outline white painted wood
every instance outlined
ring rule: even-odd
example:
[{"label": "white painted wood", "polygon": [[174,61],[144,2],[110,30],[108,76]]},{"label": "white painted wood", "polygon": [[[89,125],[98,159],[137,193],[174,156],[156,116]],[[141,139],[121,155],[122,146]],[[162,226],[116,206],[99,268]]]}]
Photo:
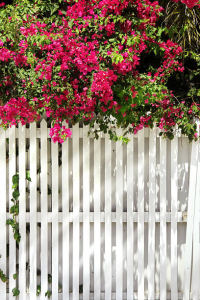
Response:
[{"label": "white painted wood", "polygon": [[183,298],[184,300],[188,300],[189,299],[190,287],[191,274],[192,252],[193,235],[194,217],[194,204],[196,188],[197,171],[198,159],[198,144],[194,142],[192,142],[191,160],[190,167],[190,173],[188,201],[188,208],[187,223],[186,236],[185,255],[184,276],[184,283]]},{"label": "white painted wood", "polygon": [[[12,205],[13,207],[13,202],[11,201],[12,197],[12,191],[13,193],[12,187],[13,183],[12,182],[12,178],[16,173],[16,144],[15,133],[16,129],[13,125],[9,130],[9,162],[8,160],[9,166],[9,212]],[[9,274],[15,274],[16,272],[16,242],[13,236],[13,231],[10,225],[9,228]],[[13,296],[12,289],[16,287],[16,280],[13,279],[13,276],[9,276],[9,300],[14,299],[16,298],[14,297]],[[9,214],[9,218],[12,218],[12,215]]]},{"label": "white painted wood", "polygon": [[127,299],[129,300],[133,300],[133,257],[134,253],[133,248],[133,199],[133,172],[134,158],[134,154],[133,135],[127,136],[130,140],[128,144],[127,145]]},{"label": "white painted wood", "polygon": [[89,299],[90,289],[90,221],[89,217],[90,207],[90,200],[89,202],[90,196],[90,139],[87,138],[87,134],[89,129],[88,126],[84,126],[83,129],[83,173],[84,171],[83,180],[83,300],[85,300]]},{"label": "white painted wood", "polygon": [[166,185],[167,163],[167,141],[165,140],[161,137],[160,140],[160,300],[165,300],[166,298],[166,278],[167,258],[167,247],[166,216]]},{"label": "white painted wood", "polygon": [[[196,188],[195,200],[194,207],[195,205],[194,215],[194,219],[193,240],[193,283],[192,287],[193,293],[193,300],[199,300],[199,295],[200,290],[199,286],[200,278],[200,260],[199,255],[200,257],[199,238],[199,220],[200,202],[199,204],[200,198],[200,184],[199,180],[200,176],[200,152],[199,141],[198,143],[198,150],[197,167]],[[199,137],[199,122],[197,122],[197,127],[198,135]]]},{"label": "white painted wood", "polygon": [[101,234],[100,229],[100,184],[101,184],[100,180],[101,168],[100,170],[101,165],[100,148],[101,144],[100,143],[100,139],[96,140],[95,138],[94,141],[94,298],[98,300],[100,296],[101,278],[100,256],[100,248],[101,242],[100,238]]},{"label": "white painted wood", "polygon": [[178,298],[178,292],[177,279],[178,275],[177,256],[177,221],[178,199],[178,172],[177,168],[178,160],[178,138],[176,134],[171,142],[171,294],[172,300],[177,300]]},{"label": "white painted wood", "polygon": [[105,300],[111,300],[112,284],[112,249],[111,251],[112,243],[112,229],[111,224],[112,220],[111,209],[111,141],[108,134],[106,134],[105,137],[105,267],[104,271],[105,275]]},{"label": "white painted wood", "polygon": [[[69,140],[67,139],[62,145],[62,208],[64,217],[63,220],[63,247],[62,252],[63,250],[62,256],[63,254],[63,280],[62,284],[63,288],[63,299],[68,299],[69,297],[69,176],[69,165],[68,167],[69,162],[68,160]],[[67,124],[62,124],[65,125],[67,128]]]},{"label": "white painted wood", "polygon": [[[123,289],[123,149],[121,141],[117,141],[119,142],[116,142],[116,300],[118,300],[122,299]],[[123,130],[119,129],[116,131],[118,136],[122,136],[122,131]]]},{"label": "white painted wood", "polygon": [[138,132],[138,296],[140,300],[144,300],[144,131],[143,129]]},{"label": "white painted wood", "polygon": [[72,152],[73,154],[73,300],[77,300],[79,296],[79,256],[80,242],[79,238],[80,234],[79,215],[80,209],[80,181],[79,160],[79,124],[76,124],[73,128]]},{"label": "white painted wood", "polygon": [[[77,136],[84,136],[84,128],[75,130],[72,139],[75,137],[75,141],[72,140],[72,149],[69,149],[75,157],[68,157],[68,145],[65,152],[65,142],[62,147],[62,202],[63,202],[63,211],[56,214],[56,219],[54,213],[57,209],[52,208],[52,212],[47,211],[47,168],[46,168],[47,158],[47,135],[41,130],[36,132],[36,136],[40,138],[41,133],[44,137],[41,139],[41,212],[35,213],[33,217],[34,203],[30,203],[31,206],[30,212],[24,214],[23,220],[20,219],[20,224],[41,222],[41,285],[43,290],[38,300],[47,298],[44,295],[47,289],[47,275],[51,270],[47,270],[47,256],[51,252],[51,248],[47,248],[47,222],[52,224],[52,239],[55,232],[54,229],[55,218],[58,226],[58,222],[62,222],[63,232],[63,251],[52,241],[52,256],[54,252],[55,259],[52,257],[52,273],[54,280],[54,290],[57,289],[58,281],[55,280],[58,273],[54,276],[53,268],[58,270],[56,272],[63,272],[63,293],[55,294],[56,299],[116,299],[121,294],[121,299],[178,299],[178,296],[181,300],[182,294],[178,293],[177,285],[174,282],[179,277],[179,281],[186,290],[188,288],[188,298],[189,298],[191,276],[192,239],[194,248],[193,248],[193,298],[198,299],[199,292],[197,284],[199,282],[199,246],[198,236],[199,214],[195,214],[198,211],[198,203],[195,203],[193,208],[193,217],[194,223],[190,224],[191,202],[188,211],[188,229],[187,228],[186,254],[188,262],[185,264],[190,267],[185,272],[186,281],[182,282],[182,256],[177,252],[177,234],[180,234],[180,253],[184,254],[182,241],[184,241],[183,230],[177,232],[177,222],[180,222],[182,226],[186,225],[187,215],[185,215],[181,211],[177,212],[177,203],[182,201],[181,210],[184,209],[186,200],[177,198],[177,139],[171,148],[171,164],[166,165],[166,142],[162,140],[160,143],[160,185],[157,192],[160,193],[160,212],[155,212],[154,202],[159,193],[154,194],[154,176],[149,176],[150,197],[149,199],[149,212],[144,212],[144,187],[147,183],[144,175],[144,136],[147,138],[150,136],[145,129],[143,137],[141,130],[136,136],[132,136],[132,140],[138,139],[138,199],[135,199],[135,202],[138,201],[138,212],[133,212],[133,174],[137,166],[131,164],[133,157],[130,156],[133,154],[133,140],[127,145],[127,185],[124,186],[124,192],[122,183],[122,196],[127,191],[127,211],[120,211],[121,207],[117,206],[117,212],[111,212],[111,155],[117,155],[111,151],[111,142],[108,141],[108,136],[105,136],[105,212],[100,212],[100,208],[92,212],[89,211],[89,198],[91,197],[88,177],[90,179],[93,174],[90,174],[91,166],[88,163],[90,155],[89,150],[89,139],[83,139],[83,212],[79,212],[80,207],[80,175],[79,168],[82,168],[79,163],[79,146],[78,151],[76,146],[79,145],[79,138]],[[96,222],[98,220],[98,226],[105,222],[105,264],[104,261],[99,260],[98,264],[96,259],[97,270],[100,272],[99,281],[95,285],[98,286],[98,297],[91,290],[94,288],[92,281],[90,282],[89,264],[93,264],[93,260],[90,257],[90,249],[98,244],[99,252],[101,243],[104,245],[104,241],[99,233],[97,242],[97,235],[94,236],[96,241],[90,245],[90,222],[97,224]],[[12,194],[12,176],[16,173],[15,140],[9,128],[9,135],[5,132],[6,137],[11,136],[13,138],[13,143],[9,141],[9,200]],[[154,270],[155,248],[153,247],[155,222],[160,222],[160,236],[157,235],[155,239],[160,240],[160,253],[158,255],[160,257],[160,265],[157,263]],[[19,259],[20,264],[25,266],[27,259],[30,259],[30,272],[34,275],[35,273],[33,272],[35,261],[33,257],[33,244],[37,241],[30,237],[30,257],[29,254],[22,261],[21,254]],[[119,262],[119,252],[122,251],[121,261],[123,262],[124,255],[127,256],[124,268],[127,268],[127,271],[124,269],[122,264],[116,265],[117,269],[123,271],[112,274],[112,252],[116,252],[117,261]],[[86,292],[79,295],[79,266],[81,262],[78,253],[83,249],[83,289]],[[170,179],[171,174],[171,190],[172,212],[166,211],[166,193],[167,193],[166,178]],[[120,237],[119,232],[123,232],[122,224],[119,228],[120,222],[127,222],[127,253],[123,253],[123,235]],[[75,177],[73,187],[68,187],[69,177],[68,162],[73,159],[73,175]],[[169,275],[166,277],[167,270],[169,270],[169,262],[166,256],[166,248],[171,246],[171,263],[172,282],[169,282]],[[193,198],[195,185],[197,190],[198,186],[194,183],[195,172],[190,174],[190,181],[189,199]],[[149,226],[149,237],[152,237],[151,241],[148,237],[149,245],[144,248],[144,222],[147,222]],[[100,270],[103,263],[104,274],[105,274],[105,294],[99,291],[102,275]],[[14,249],[11,245],[9,261],[13,268],[13,261],[15,260],[14,266],[16,265],[16,250],[13,242]],[[149,166],[151,175],[154,174],[155,170],[153,167],[155,157],[158,155],[153,156],[153,151],[150,151]],[[74,212],[69,212],[69,190],[73,190]],[[171,223],[171,241],[166,240],[166,222]],[[24,149],[20,155],[21,156],[19,166],[22,173],[23,163],[25,167],[25,151]],[[111,233],[111,224],[116,223],[116,248],[114,243],[112,248],[112,241],[115,242],[115,237]],[[30,167],[34,172],[34,151],[32,145],[30,150],[30,158],[33,154],[33,159],[30,159]],[[72,245],[76,252],[73,251],[73,271],[72,274],[70,268],[72,265],[69,263],[69,254],[72,251]],[[116,157],[116,181],[122,176],[123,183],[123,174],[117,174],[117,168],[120,160],[120,155]],[[69,222],[73,223],[73,237],[71,241],[69,240]],[[133,222],[139,225],[137,230],[138,237],[133,235]],[[12,289],[17,283],[10,277],[10,295],[12,295]],[[138,258],[134,248],[133,238],[137,241],[138,238]],[[31,293],[33,294],[33,287],[30,287],[30,294],[25,293],[25,299],[31,299]],[[31,130],[27,129],[27,136],[35,140],[35,134],[30,133]],[[148,291],[144,293],[144,277],[146,281],[148,279]],[[94,181],[99,182],[101,174],[96,171]],[[20,141],[23,140],[23,135],[20,130],[16,130]],[[60,255],[63,255],[63,267],[58,264],[58,256],[60,261]],[[100,190],[97,184],[94,194],[94,199]],[[135,291],[133,292],[133,279],[135,283],[138,275],[138,286],[134,285]],[[147,269],[144,269],[144,257],[148,261]],[[23,193],[25,189],[23,188],[23,180],[20,178],[20,185]],[[83,222],[83,236],[78,223]],[[166,282],[173,293],[166,292]],[[149,141],[150,149],[154,149],[155,145],[151,145],[151,136]],[[123,283],[124,275],[127,272],[127,282]],[[94,153],[95,157],[101,154],[97,152],[100,147]],[[58,188],[53,188],[55,194],[58,194]],[[193,237],[188,238],[188,231],[190,231]],[[127,293],[123,293],[123,285],[125,290],[127,284]],[[55,173],[52,166],[53,180],[54,181]],[[11,239],[13,235],[11,228],[9,238]],[[156,290],[154,291],[153,283],[155,279]],[[50,131],[45,128],[46,124],[44,120],[44,131]],[[62,253],[55,255],[59,248]],[[83,248],[79,240],[80,238],[83,240]],[[101,201],[93,203],[96,207]],[[96,159],[94,160],[97,169],[98,163]],[[160,293],[156,292],[160,285]],[[179,269],[177,268],[177,261],[179,261]],[[30,277],[33,285],[34,278]],[[73,291],[77,288],[76,296]],[[6,218],[9,218],[9,213],[6,214]],[[172,269],[175,268],[175,277]],[[184,147],[180,151],[186,151]],[[24,162],[21,161],[24,154]],[[182,167],[179,162],[178,168]],[[33,195],[34,190],[29,192]],[[10,163],[15,161],[14,165]],[[98,213],[98,219],[95,214]],[[185,174],[181,173],[184,178]],[[53,182],[54,185],[59,183]],[[154,133],[150,131],[150,135]],[[0,168],[4,167],[0,164]],[[53,267],[54,262],[57,261]],[[115,265],[113,271],[115,272]],[[122,279],[115,279],[121,277]],[[122,151],[122,147],[119,150]]]},{"label": "white painted wood", "polygon": [[155,128],[152,130],[150,130],[149,145],[149,221],[148,242],[148,299],[150,300],[154,300],[154,296],[155,274],[155,210],[156,188],[156,132]]},{"label": "white painted wood", "polygon": [[37,201],[36,202],[37,196],[37,181],[36,176],[37,162],[36,133],[36,123],[32,123],[31,125],[30,123],[30,175],[31,179],[30,186],[30,242],[30,294],[30,298],[31,300],[35,300],[36,298],[36,281],[37,261],[37,236],[36,225]]},{"label": "white painted wood", "polygon": [[45,294],[48,289],[47,277],[48,271],[48,229],[47,210],[48,212],[47,205],[47,124],[45,120],[43,119],[40,126],[41,126],[41,153],[40,157],[41,165],[41,200],[42,198],[41,205],[41,242],[42,245],[41,250],[41,298],[42,300],[46,299]]},{"label": "white painted wood", "polygon": [[25,300],[26,298],[26,153],[25,149],[26,145],[26,128],[20,124],[19,125],[19,194],[20,192],[19,201],[19,230],[21,235],[21,239],[19,245],[19,284],[20,296],[20,300]]},{"label": "white painted wood", "polygon": [[53,143],[53,141],[51,141],[52,157],[52,299],[57,299],[58,295],[58,188],[59,190],[58,183],[58,143]]},{"label": "white painted wood", "polygon": [[199,287],[200,277],[200,273],[199,266],[200,268],[200,263],[199,254],[200,256],[199,247],[199,211],[200,207],[199,203],[200,193],[200,184],[199,180],[200,176],[200,166],[199,157],[198,159],[197,177],[196,186],[196,194],[195,201],[194,220],[193,239],[193,283],[192,287],[193,293],[193,300],[199,300]]},{"label": "white painted wood", "polygon": [[[0,184],[1,189],[0,206],[1,207],[0,212],[0,228],[1,232],[0,237],[0,268],[7,277],[6,266],[6,215],[6,195],[7,197],[6,188],[6,147],[5,130],[2,128],[0,128],[0,150],[1,148],[0,155],[0,180],[1,186]],[[0,286],[1,300],[6,300],[6,283],[0,281]]]},{"label": "white painted wood", "polygon": [[[184,212],[179,211],[177,215],[177,219],[178,223],[182,224],[186,224],[187,222],[187,212],[183,211]],[[166,211],[166,222],[169,223],[171,222],[171,212]],[[138,218],[138,212],[134,211],[133,214],[133,222],[137,224]],[[112,223],[116,223],[116,212],[111,212],[111,221]],[[149,212],[144,212],[144,222],[148,224],[149,218]],[[156,223],[160,223],[160,212],[156,212],[155,215],[155,221]],[[101,212],[100,215],[100,219],[101,223],[105,223],[105,212]],[[58,212],[58,218],[59,222],[63,222],[64,216],[62,212]],[[94,222],[94,212],[90,212],[89,214],[89,218],[90,222]],[[51,223],[52,221],[52,212],[48,212],[47,215],[48,222]],[[38,212],[36,216],[37,222],[41,222],[42,217],[40,212]],[[127,212],[123,212],[123,222],[127,223]],[[69,222],[72,223],[73,221],[73,212],[69,212]],[[26,214],[26,222],[30,222],[30,214],[28,211]],[[79,222],[83,222],[83,212],[80,212],[79,217]],[[8,212],[6,215],[7,219],[11,216]]]}]

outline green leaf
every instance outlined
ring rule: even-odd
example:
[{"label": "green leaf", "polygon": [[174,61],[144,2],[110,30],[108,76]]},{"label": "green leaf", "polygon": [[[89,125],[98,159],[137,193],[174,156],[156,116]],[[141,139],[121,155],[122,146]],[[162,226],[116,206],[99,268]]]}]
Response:
[{"label": "green leaf", "polygon": [[31,181],[30,175],[30,171],[26,171],[26,180]]},{"label": "green leaf", "polygon": [[20,292],[17,288],[15,288],[11,291],[13,292],[13,296],[17,296],[21,293]]},{"label": "green leaf", "polygon": [[68,25],[71,29],[73,25],[73,19],[71,19],[68,23]]},{"label": "green leaf", "polygon": [[45,292],[45,297],[48,296],[46,297],[50,298],[52,293],[50,292],[52,291],[47,290],[46,294]]},{"label": "green leaf", "polygon": [[15,222],[13,219],[9,219],[6,221],[6,225],[9,225],[13,226]]},{"label": "green leaf", "polygon": [[37,295],[38,297],[41,293],[41,285],[37,285],[36,297]]},{"label": "green leaf", "polygon": [[18,190],[14,190],[12,194],[13,198],[16,199],[18,198],[20,194]]},{"label": "green leaf", "polygon": [[15,281],[18,277],[18,273],[14,273],[16,274],[13,274],[13,279],[15,279]]},{"label": "green leaf", "polygon": [[18,186],[19,180],[19,174],[15,174],[12,178],[12,182],[14,186],[15,185],[17,184]]}]

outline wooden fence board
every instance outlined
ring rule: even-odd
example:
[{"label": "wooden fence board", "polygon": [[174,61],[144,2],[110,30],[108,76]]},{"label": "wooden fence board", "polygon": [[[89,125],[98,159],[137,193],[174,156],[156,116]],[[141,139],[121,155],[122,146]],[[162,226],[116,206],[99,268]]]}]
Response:
[{"label": "wooden fence board", "polygon": [[31,180],[30,185],[30,242],[31,240],[30,247],[30,298],[31,300],[35,300],[36,298],[36,283],[37,261],[37,230],[36,232],[37,226],[36,220],[37,206],[37,201],[35,201],[37,198],[37,181],[36,176],[37,162],[36,157],[37,153],[36,134],[36,125],[37,124],[33,123],[30,126],[30,176]]},{"label": "wooden fence board", "polygon": [[83,142],[83,168],[84,172],[83,181],[83,300],[85,300],[89,299],[90,287],[90,221],[89,217],[90,207],[90,200],[89,202],[90,196],[90,139],[87,138],[88,126],[84,126],[83,131],[84,135]]},{"label": "wooden fence board", "polygon": [[19,245],[19,254],[20,252],[19,261],[19,284],[20,296],[20,300],[25,300],[26,298],[26,181],[25,183],[26,177],[26,153],[25,149],[26,145],[26,127],[19,124],[19,194],[20,192],[19,201],[19,230],[21,235],[21,239]]},{"label": "wooden fence board", "polygon": [[138,132],[138,295],[139,299],[143,300],[144,298],[144,129],[143,129]]},{"label": "wooden fence board", "polygon": [[199,145],[194,142],[192,142],[191,160],[190,171],[190,176],[188,200],[187,228],[186,233],[186,238],[185,255],[184,276],[184,282],[183,299],[185,300],[189,300],[190,286],[191,276],[192,252],[193,232],[194,218],[195,198],[196,188],[195,190],[197,175],[198,153],[198,146]]},{"label": "wooden fence board", "polygon": [[48,226],[47,213],[48,209],[47,200],[47,124],[45,120],[42,120],[41,125],[41,152],[40,156],[41,166],[41,200],[42,198],[41,205],[41,216],[42,214],[41,223],[41,245],[42,243],[41,252],[41,258],[42,256],[41,263],[41,298],[42,300],[46,299],[45,294],[48,289],[47,277],[48,271]]},{"label": "wooden fence board", "polygon": [[73,155],[73,300],[77,300],[79,297],[79,262],[80,236],[80,226],[79,222],[80,202],[80,180],[79,159],[79,124],[76,124],[73,128],[73,137],[72,141]]},{"label": "wooden fence board", "polygon": [[134,256],[133,249],[133,237],[134,239],[133,232],[133,172],[134,152],[133,137],[131,134],[129,137],[130,141],[127,146],[127,299],[132,300],[133,300],[133,254]]},{"label": "wooden fence board", "polygon": [[[68,139],[63,143],[62,148],[62,208],[64,217],[63,222],[63,252],[62,254],[63,258],[62,263],[63,261],[63,278],[62,282],[63,292],[63,299],[68,299],[69,297],[69,176],[69,161],[68,159],[69,143]],[[67,123],[63,125],[67,126]]]},{"label": "wooden fence board", "polygon": [[149,144],[149,221],[148,242],[148,298],[149,300],[153,300],[154,298],[155,273],[155,210],[156,188],[156,132],[155,127],[154,129],[150,131]]},{"label": "wooden fence board", "polygon": [[[13,125],[9,130],[9,181],[9,212],[12,205],[13,207],[13,202],[11,201],[12,197],[12,191],[13,193],[12,186],[12,178],[16,173],[16,142],[15,133],[16,129]],[[10,225],[9,228],[9,300],[15,299],[15,297],[13,297],[12,289],[16,287],[16,280],[14,280],[13,276],[11,275],[16,273],[16,242],[13,236],[13,231]],[[12,218],[11,215],[9,215],[9,218]]]},{"label": "wooden fence board", "polygon": [[101,168],[100,161],[100,139],[96,140],[95,138],[94,143],[94,296],[97,300],[100,296],[101,281],[100,254],[101,241],[100,236],[101,236],[100,223],[100,192],[100,184],[101,186],[100,178]]},{"label": "wooden fence board", "polygon": [[[123,215],[123,162],[123,148],[120,141],[119,140],[116,144],[116,198],[116,300],[118,300],[122,299],[123,287]],[[122,132],[119,128],[117,131],[117,135],[120,136],[122,135]]]},{"label": "wooden fence board", "polygon": [[111,212],[111,141],[109,140],[109,136],[107,133],[105,136],[105,272],[104,270],[105,276],[105,300],[111,300],[112,280],[112,248],[111,250],[112,244],[112,230],[111,223],[112,225]]},{"label": "wooden fence board", "polygon": [[58,188],[59,190],[58,181],[58,143],[53,143],[53,140],[51,144],[52,154],[52,298],[55,299],[58,297]]},{"label": "wooden fence board", "polygon": [[[0,261],[0,268],[6,276],[6,264],[7,266],[6,259],[6,208],[6,198],[7,194],[6,187],[6,145],[5,132],[3,128],[1,128],[0,131],[0,150],[1,148],[0,155],[0,174],[1,192],[0,205],[1,209],[0,210],[0,227],[1,231],[0,238],[0,256],[1,254]],[[2,300],[6,300],[6,283],[0,281],[0,285],[1,297]]]},{"label": "wooden fence board", "polygon": [[160,139],[160,300],[165,300],[166,298],[166,283],[167,253],[167,243],[166,212],[166,184],[167,162],[167,141],[162,139]]},{"label": "wooden fence board", "polygon": [[177,281],[178,277],[177,254],[177,220],[178,198],[178,189],[177,191],[178,185],[177,171],[178,157],[178,138],[176,134],[171,142],[171,290],[172,300],[178,300],[178,285],[177,287],[178,282]]}]

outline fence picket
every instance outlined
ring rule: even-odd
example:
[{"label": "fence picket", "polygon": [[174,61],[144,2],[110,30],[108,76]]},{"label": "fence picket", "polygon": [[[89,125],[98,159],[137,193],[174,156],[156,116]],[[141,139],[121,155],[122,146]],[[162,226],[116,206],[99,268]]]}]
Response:
[{"label": "fence picket", "polygon": [[[12,206],[13,206],[13,202],[11,201],[12,197],[12,178],[16,173],[16,145],[15,130],[16,132],[15,126],[12,126],[9,130],[9,211]],[[16,280],[14,280],[13,276],[11,275],[16,273],[16,242],[13,236],[13,231],[10,225],[9,227],[9,300],[14,299],[16,298],[14,297],[13,296],[12,289],[16,287]]]},{"label": "fence picket", "polygon": [[134,153],[133,136],[131,135],[127,138],[131,139],[127,145],[127,300],[133,300],[133,236],[133,184],[133,173]]},{"label": "fence picket", "polygon": [[[123,215],[123,162],[123,148],[120,141],[119,140],[116,144],[116,198],[116,300],[118,300],[122,299],[123,291]],[[119,129],[117,131],[117,135],[122,137],[122,131],[123,130]]]},{"label": "fence picket", "polygon": [[[68,163],[69,165],[68,156],[69,143],[68,139],[63,143],[62,148],[62,199],[63,221],[63,250],[62,248],[63,254],[62,252],[63,258],[63,280],[62,284],[63,288],[63,299],[68,299],[69,297],[69,176],[68,178],[69,170]],[[67,123],[63,125],[67,126]]]},{"label": "fence picket", "polygon": [[80,234],[79,215],[80,209],[80,182],[79,161],[79,124],[76,124],[73,128],[72,150],[73,152],[73,300],[75,300],[79,299],[79,252],[80,242],[79,238]]},{"label": "fence picket", "polygon": [[191,160],[190,171],[190,180],[189,184],[188,201],[188,207],[187,222],[186,237],[185,254],[184,275],[184,283],[183,296],[183,300],[189,300],[190,286],[191,273],[192,255],[193,230],[194,220],[194,208],[195,198],[197,173],[198,157],[198,144],[194,142],[192,142]]},{"label": "fence picket", "polygon": [[26,298],[26,181],[25,183],[26,177],[26,153],[25,149],[26,145],[26,128],[20,124],[19,125],[19,194],[20,192],[19,201],[19,230],[21,235],[21,239],[19,245],[19,284],[20,296],[20,300],[25,300]]},{"label": "fence picket", "polygon": [[36,282],[37,260],[36,255],[37,251],[37,235],[36,226],[37,222],[36,218],[37,208],[37,191],[36,193],[37,188],[36,171],[37,165],[36,156],[37,152],[36,145],[36,123],[32,123],[30,126],[30,175],[31,179],[30,186],[30,242],[31,240],[30,247],[30,300],[32,300],[36,299]]},{"label": "fence picket", "polygon": [[196,190],[195,202],[194,219],[193,239],[193,289],[192,287],[193,293],[193,300],[199,300],[199,287],[200,273],[199,266],[200,268],[200,263],[199,254],[200,256],[199,247],[199,211],[200,207],[199,202],[200,188],[200,184],[199,180],[200,176],[200,162],[198,161],[197,173]]},{"label": "fence picket", "polygon": [[138,298],[141,300],[145,299],[144,298],[144,129],[138,131]]},{"label": "fence picket", "polygon": [[41,154],[40,158],[41,164],[41,200],[42,198],[41,205],[41,241],[42,243],[41,252],[41,298],[42,300],[46,299],[45,294],[48,289],[47,277],[48,271],[48,227],[47,212],[48,208],[47,203],[47,124],[45,120],[43,119],[41,123]]},{"label": "fence picket", "polygon": [[89,299],[90,291],[90,222],[89,218],[90,206],[90,200],[89,202],[90,196],[90,140],[91,139],[87,138],[88,126],[84,126],[83,129],[83,168],[84,172],[83,181],[83,300],[85,300]]},{"label": "fence picket", "polygon": [[51,142],[52,156],[52,299],[57,299],[58,297],[58,187],[58,143],[53,143],[53,141]]},{"label": "fence picket", "polygon": [[173,300],[177,300],[178,298],[177,284],[178,284],[177,280],[178,276],[177,255],[177,220],[178,198],[178,171],[177,167],[178,163],[178,137],[176,134],[171,142],[171,299]]},{"label": "fence picket", "polygon": [[101,170],[100,159],[100,139],[96,140],[95,138],[94,141],[94,298],[99,300],[100,296],[101,279],[100,258],[100,250],[101,242],[99,237],[101,236],[100,223],[100,174]]},{"label": "fence picket", "polygon": [[154,295],[155,273],[155,210],[156,188],[156,136],[156,129],[154,126],[154,130],[150,130],[149,143],[149,221],[148,242],[148,299],[150,300],[154,300],[155,295]]},{"label": "fence picket", "polygon": [[105,272],[104,270],[105,276],[105,300],[111,300],[112,282],[112,248],[111,250],[112,244],[112,234],[111,236],[112,229],[111,224],[112,226],[111,215],[111,141],[108,134],[105,134]]},{"label": "fence picket", "polygon": [[[0,208],[1,206],[0,213],[0,227],[1,231],[0,238],[0,252],[1,256],[0,263],[0,268],[3,272],[4,274],[8,273],[6,271],[6,145],[5,132],[3,128],[1,128],[0,131],[0,150],[1,148],[0,155],[0,177],[1,189]],[[6,283],[0,281],[1,300],[6,300]]]},{"label": "fence picket", "polygon": [[166,149],[167,143],[163,138],[160,138],[160,300],[165,300],[166,298],[166,270],[167,264],[166,266],[167,256],[167,243],[166,245],[167,240],[166,229],[166,178],[167,168],[166,157],[167,153]]}]

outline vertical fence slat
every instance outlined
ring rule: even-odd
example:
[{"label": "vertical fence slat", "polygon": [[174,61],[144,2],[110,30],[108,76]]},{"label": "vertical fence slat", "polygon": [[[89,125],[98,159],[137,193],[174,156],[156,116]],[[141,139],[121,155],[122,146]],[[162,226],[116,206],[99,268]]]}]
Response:
[{"label": "vertical fence slat", "polygon": [[21,239],[19,245],[19,284],[20,296],[20,300],[25,300],[26,298],[26,153],[25,149],[26,145],[26,138],[25,134],[26,132],[26,128],[20,124],[19,125],[19,194],[20,192],[19,201],[19,230],[21,235]]},{"label": "vertical fence slat", "polygon": [[80,206],[80,184],[79,157],[79,124],[76,124],[73,128],[72,153],[73,151],[73,300],[75,300],[79,299],[79,250],[80,242],[79,238],[80,232],[79,218]]},{"label": "vertical fence slat", "polygon": [[52,299],[57,299],[58,297],[58,143],[53,143],[53,141],[51,141],[52,155]]},{"label": "vertical fence slat", "polygon": [[37,152],[36,147],[36,123],[32,123],[30,126],[30,175],[31,179],[30,186],[30,242],[30,295],[30,299],[32,300],[36,299],[36,281],[37,259],[36,255],[37,251],[37,237],[36,226],[37,200],[36,202],[37,196],[37,191],[36,193],[37,188],[36,171],[37,165],[36,156]]},{"label": "vertical fence slat", "polygon": [[134,159],[133,161],[134,156],[133,139],[133,135],[131,135],[127,138],[131,139],[127,145],[127,299],[129,300],[133,300],[133,165]]},{"label": "vertical fence slat", "polygon": [[[0,131],[0,150],[1,148],[0,155],[0,177],[1,189],[0,208],[1,206],[0,213],[0,227],[1,231],[0,238],[0,256],[1,254],[0,263],[0,269],[4,272],[2,273],[6,274],[6,177],[7,179],[6,172],[6,145],[5,132],[3,128],[1,128]],[[6,300],[6,283],[0,281],[1,300]]]},{"label": "vertical fence slat", "polygon": [[[69,163],[68,158],[68,154],[69,140],[67,139],[62,145],[62,196],[63,218],[63,247],[62,251],[63,259],[63,285],[62,283],[63,289],[63,299],[68,299],[69,297],[69,179],[68,175],[69,169],[68,165]],[[63,125],[67,126],[67,123]]]},{"label": "vertical fence slat", "polygon": [[90,291],[90,222],[89,218],[90,208],[90,140],[87,136],[88,128],[89,130],[88,126],[84,126],[83,129],[83,173],[84,171],[83,178],[83,300],[85,300],[89,299]]},{"label": "vertical fence slat", "polygon": [[200,207],[199,203],[200,199],[199,200],[200,192],[200,184],[199,180],[200,176],[200,167],[199,156],[198,158],[197,176],[196,187],[195,207],[194,216],[194,221],[193,240],[193,289],[193,300],[199,300],[199,290],[200,274],[200,270],[199,269],[200,265],[200,261],[199,254],[200,256],[199,247],[199,211]]},{"label": "vertical fence slat", "polygon": [[138,131],[138,299],[143,300],[144,298],[144,129]]},{"label": "vertical fence slat", "polygon": [[105,300],[111,300],[112,278],[112,248],[111,250],[112,245],[111,224],[112,224],[111,217],[111,141],[108,134],[105,134]]},{"label": "vertical fence slat", "polygon": [[166,270],[167,264],[166,266],[167,256],[167,247],[166,242],[167,244],[166,225],[166,174],[167,170],[166,157],[167,153],[166,149],[167,143],[161,136],[160,141],[160,300],[165,300],[166,298]]},{"label": "vertical fence slat", "polygon": [[193,232],[194,220],[194,210],[196,186],[197,173],[198,157],[198,144],[194,142],[192,142],[192,148],[191,155],[189,183],[188,202],[188,211],[187,218],[186,239],[185,251],[184,272],[184,283],[183,296],[183,300],[189,300],[190,286],[191,275],[192,253]]},{"label": "vertical fence slat", "polygon": [[[119,140],[116,144],[116,300],[119,300],[123,298],[123,244],[123,149],[122,145],[120,141]],[[117,135],[120,136],[122,135],[122,131],[123,130],[119,129],[117,131]]]},{"label": "vertical fence slat", "polygon": [[156,136],[156,129],[154,126],[154,130],[150,130],[149,143],[149,218],[148,245],[148,299],[150,300],[154,300],[154,296],[155,292],[154,293],[155,273],[155,210],[156,188]]},{"label": "vertical fence slat", "polygon": [[[11,201],[12,197],[12,178],[16,173],[16,140],[15,135],[16,129],[15,131],[15,126],[12,126],[9,130],[9,211],[12,205],[13,207],[13,202]],[[16,274],[16,241],[14,240],[13,233],[11,226],[9,226],[9,300],[14,299],[12,292],[12,289],[16,287],[16,280],[14,280],[12,274]]]},{"label": "vertical fence slat", "polygon": [[42,243],[41,252],[41,295],[42,299],[46,299],[43,297],[48,289],[47,277],[48,271],[48,233],[47,206],[47,124],[45,120],[43,119],[41,123],[41,155],[40,159],[41,169],[41,200],[42,198],[41,205],[41,214],[42,218],[41,219],[41,245]]},{"label": "vertical fence slat", "polygon": [[176,134],[171,142],[171,299],[173,300],[177,300],[178,298],[178,288],[177,283],[178,285],[177,279],[178,275],[177,256],[177,223],[178,195],[178,169],[177,171],[178,163],[178,137]]},{"label": "vertical fence slat", "polygon": [[94,141],[94,299],[99,299],[100,297],[101,278],[100,257],[100,256],[101,235],[100,230],[100,171],[101,173],[100,166],[100,143],[101,139],[96,140],[95,138]]}]

